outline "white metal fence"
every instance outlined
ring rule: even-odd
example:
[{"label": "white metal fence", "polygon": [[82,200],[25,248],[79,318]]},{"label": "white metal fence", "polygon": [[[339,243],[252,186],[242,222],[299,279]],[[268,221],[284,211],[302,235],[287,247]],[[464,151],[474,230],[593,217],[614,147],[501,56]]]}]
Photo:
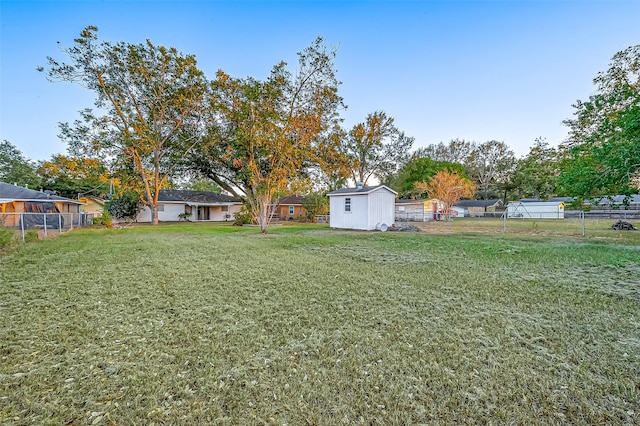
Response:
[{"label": "white metal fence", "polygon": [[86,226],[91,225],[93,220],[93,214],[85,213],[0,213],[0,226],[7,228],[12,228],[21,231],[23,241],[24,240],[25,232],[31,229],[36,229],[45,236],[50,232],[63,232]]}]

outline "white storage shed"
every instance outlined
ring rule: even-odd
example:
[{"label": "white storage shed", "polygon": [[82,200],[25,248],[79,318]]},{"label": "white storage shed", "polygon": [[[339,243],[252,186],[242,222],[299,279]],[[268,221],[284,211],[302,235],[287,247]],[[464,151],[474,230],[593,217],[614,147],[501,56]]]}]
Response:
[{"label": "white storage shed", "polygon": [[552,202],[512,202],[507,205],[507,218],[538,219],[564,219],[564,210],[565,206],[564,202],[559,202],[556,201]]},{"label": "white storage shed", "polygon": [[355,188],[344,188],[329,193],[330,203],[330,228],[336,228],[366,230],[380,230],[384,231],[395,223],[395,202],[396,192],[384,185],[365,187],[359,185]]}]

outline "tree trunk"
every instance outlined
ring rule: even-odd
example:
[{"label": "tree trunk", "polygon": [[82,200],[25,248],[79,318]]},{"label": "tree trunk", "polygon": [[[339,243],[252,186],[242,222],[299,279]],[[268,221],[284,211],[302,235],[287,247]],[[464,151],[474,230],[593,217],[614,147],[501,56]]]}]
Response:
[{"label": "tree trunk", "polygon": [[158,206],[156,205],[150,205],[151,211],[151,215],[152,217],[151,221],[152,225],[157,225],[159,224],[158,215]]}]

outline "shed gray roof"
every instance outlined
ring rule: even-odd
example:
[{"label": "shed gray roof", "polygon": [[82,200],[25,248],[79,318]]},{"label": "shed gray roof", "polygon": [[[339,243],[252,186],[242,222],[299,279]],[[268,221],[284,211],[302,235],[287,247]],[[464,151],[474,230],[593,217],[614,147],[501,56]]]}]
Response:
[{"label": "shed gray roof", "polygon": [[344,188],[333,191],[327,194],[327,196],[344,195],[357,195],[368,194],[377,190],[385,189],[397,195],[397,192],[391,189],[384,185],[377,185],[379,186],[374,186],[358,188]]},{"label": "shed gray roof", "polygon": [[164,189],[159,191],[158,197],[158,201],[169,202],[199,203],[204,204],[219,204],[240,203],[243,201],[239,198],[214,192],[185,190],[174,190]]},{"label": "shed gray roof", "polygon": [[54,202],[54,201],[71,203],[76,204],[84,204],[78,201],[55,195],[26,188],[3,182],[0,182],[0,199],[7,201],[33,201]]}]

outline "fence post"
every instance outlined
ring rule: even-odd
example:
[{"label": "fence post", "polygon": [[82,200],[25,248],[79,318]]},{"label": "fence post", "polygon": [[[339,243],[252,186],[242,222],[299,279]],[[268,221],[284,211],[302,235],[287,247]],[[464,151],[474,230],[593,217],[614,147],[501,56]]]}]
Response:
[{"label": "fence post", "polygon": [[47,217],[45,213],[43,213],[44,233],[45,238],[47,235]]},{"label": "fence post", "polygon": [[61,213],[58,213],[58,219],[59,229],[58,227],[59,233],[62,233],[62,218]]},{"label": "fence post", "polygon": [[507,211],[506,209],[503,213],[503,219],[504,217],[503,224],[503,233],[506,233],[507,231]]},{"label": "fence post", "polygon": [[20,213],[20,218],[21,230],[23,243],[25,241],[25,237],[24,222],[24,214],[22,213]]},{"label": "fence post", "polygon": [[580,213],[582,228],[582,236],[584,237],[586,236],[585,221],[585,213],[586,212],[582,211]]}]

